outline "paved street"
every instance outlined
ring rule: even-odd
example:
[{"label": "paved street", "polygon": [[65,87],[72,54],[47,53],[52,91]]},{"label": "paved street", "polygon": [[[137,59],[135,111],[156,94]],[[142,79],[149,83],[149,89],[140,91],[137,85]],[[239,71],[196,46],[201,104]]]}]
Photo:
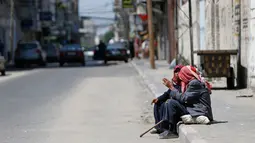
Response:
[{"label": "paved street", "polygon": [[[61,68],[54,66],[42,69],[35,69],[31,71],[23,71],[29,73],[16,77],[8,77],[4,80],[0,81],[0,139],[2,143],[116,143],[133,143],[137,142],[141,143],[174,142],[178,142],[178,140],[171,141],[169,140],[159,140],[157,136],[148,134],[141,138],[139,138],[140,133],[152,126],[152,108],[148,102],[153,97],[140,81],[136,71],[128,64],[121,63],[104,66],[98,63],[89,63],[87,67],[71,66]],[[0,77],[1,79],[6,77]]]}]

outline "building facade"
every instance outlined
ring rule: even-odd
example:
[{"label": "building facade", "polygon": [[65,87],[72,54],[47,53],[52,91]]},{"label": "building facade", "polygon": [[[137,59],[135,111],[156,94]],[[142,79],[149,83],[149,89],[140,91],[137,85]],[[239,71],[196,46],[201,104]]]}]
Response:
[{"label": "building facade", "polygon": [[86,47],[94,46],[95,45],[96,31],[96,26],[92,19],[89,17],[81,17],[80,24],[80,28],[79,30],[81,38],[81,44]]}]

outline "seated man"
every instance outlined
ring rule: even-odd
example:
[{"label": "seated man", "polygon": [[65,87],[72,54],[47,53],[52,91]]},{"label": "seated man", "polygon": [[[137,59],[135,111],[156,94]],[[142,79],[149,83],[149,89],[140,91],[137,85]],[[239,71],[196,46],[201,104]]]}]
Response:
[{"label": "seated man", "polygon": [[[160,121],[162,120],[164,105],[165,102],[169,99],[170,99],[170,94],[171,90],[169,88],[167,91],[162,94],[164,95],[159,96],[159,97],[152,100],[152,105],[154,102],[154,112],[155,124],[156,124]],[[180,65],[177,65],[174,69],[174,77],[172,79],[173,83],[175,88],[180,91],[181,89],[181,85],[180,81],[178,77],[178,74],[181,69],[184,66]],[[157,129],[151,132],[153,134],[158,134],[163,132],[162,125],[160,125],[155,128]],[[167,79],[162,79],[165,80]]]},{"label": "seated man", "polygon": [[211,86],[203,80],[201,78],[198,74],[199,73],[195,72],[194,68],[190,66],[186,66],[182,68],[178,74],[179,78],[181,81],[181,92],[175,89],[173,83],[169,81],[165,81],[165,85],[171,90],[170,95],[171,99],[168,100],[164,107],[164,113],[162,118],[165,122],[162,123],[169,125],[166,127],[164,132],[159,135],[161,140],[162,139],[174,138],[178,137],[177,130],[177,123],[182,119],[180,118],[184,115],[189,115],[192,117],[198,117],[203,116],[207,118],[211,121],[213,120],[212,110],[211,107],[210,90]]}]

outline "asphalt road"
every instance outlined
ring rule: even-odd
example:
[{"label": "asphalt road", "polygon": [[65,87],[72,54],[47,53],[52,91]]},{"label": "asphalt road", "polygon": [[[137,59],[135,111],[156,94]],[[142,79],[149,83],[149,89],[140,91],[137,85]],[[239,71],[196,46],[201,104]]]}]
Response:
[{"label": "asphalt road", "polygon": [[[130,65],[123,62],[117,63],[113,63],[107,66],[94,62],[90,62],[87,67],[71,66],[60,68],[56,66],[52,66],[41,69],[34,69],[23,75],[12,79],[11,75],[3,81],[0,80],[0,139],[1,143],[120,143],[145,143],[172,142],[167,140],[159,140],[157,136],[148,134],[141,138],[139,138],[140,133],[149,128],[153,124],[152,115],[152,108],[149,102],[152,97],[143,84],[139,82],[139,78],[136,72]],[[178,140],[174,140],[173,142],[178,142]]]}]

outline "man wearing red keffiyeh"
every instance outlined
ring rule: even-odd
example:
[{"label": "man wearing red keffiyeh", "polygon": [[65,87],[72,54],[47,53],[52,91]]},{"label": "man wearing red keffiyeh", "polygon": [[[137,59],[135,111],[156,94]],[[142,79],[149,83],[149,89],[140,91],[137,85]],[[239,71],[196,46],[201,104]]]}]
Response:
[{"label": "man wearing red keffiyeh", "polygon": [[187,91],[186,90],[187,85],[191,80],[196,79],[200,81],[205,83],[206,87],[209,91],[211,94],[211,88],[212,88],[211,84],[204,80],[200,75],[200,74],[195,67],[191,66],[186,66],[181,70],[183,71],[179,73],[178,76],[181,80],[181,91],[183,92]]},{"label": "man wearing red keffiyeh", "polygon": [[[211,100],[210,96],[211,92],[211,87],[209,83],[202,79],[202,78],[198,72],[195,67],[189,66],[183,66],[178,74],[178,76],[181,81],[181,91],[176,90],[172,82],[166,80],[165,84],[170,90],[170,95],[171,99],[166,102],[164,108],[164,113],[162,118],[164,126],[168,125],[169,127],[165,128],[164,132],[160,134],[160,139],[174,138],[178,136],[177,131],[177,123],[185,116],[190,116],[192,119],[195,118],[196,122],[201,123],[207,124],[211,121],[213,121],[213,116],[211,106]],[[200,122],[201,119],[205,121]]]}]

